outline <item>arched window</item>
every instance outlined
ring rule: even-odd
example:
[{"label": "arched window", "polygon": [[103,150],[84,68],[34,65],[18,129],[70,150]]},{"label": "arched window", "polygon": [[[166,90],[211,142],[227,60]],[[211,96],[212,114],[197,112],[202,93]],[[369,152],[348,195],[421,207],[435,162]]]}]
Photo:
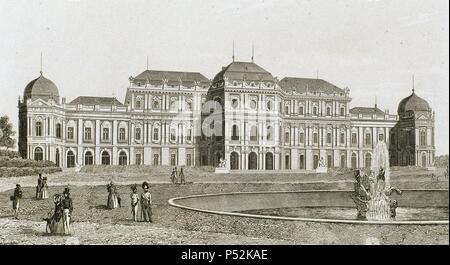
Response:
[{"label": "arched window", "polygon": [[42,136],[42,123],[41,121],[37,121],[35,125],[35,132],[36,136]]},{"label": "arched window", "polygon": [[265,164],[266,170],[273,170],[274,168],[274,158],[273,153],[269,152],[267,154],[266,152],[265,160]]},{"label": "arched window", "polygon": [[299,108],[299,113],[300,115],[304,115],[304,108],[305,107],[301,106]]},{"label": "arched window", "polygon": [[239,168],[239,154],[236,152],[232,152],[230,155],[230,169],[233,170],[238,170]]},{"label": "arched window", "polygon": [[121,151],[119,154],[119,165],[125,166],[126,164],[127,166],[127,155],[125,151]]},{"label": "arched window", "polygon": [[426,132],[424,131],[420,131],[420,146],[426,146]]},{"label": "arched window", "polygon": [[317,108],[315,105],[313,108],[313,115],[317,115],[318,113]]},{"label": "arched window", "polygon": [[351,165],[352,169],[356,169],[357,167],[357,157],[356,153],[352,153],[351,160]]},{"label": "arched window", "polygon": [[138,97],[137,99],[136,97],[135,105],[135,109],[142,109],[143,105],[142,102],[143,102],[142,98]]},{"label": "arched window", "polygon": [[231,140],[239,140],[239,129],[237,125],[233,125],[232,128],[232,135]]},{"label": "arched window", "polygon": [[346,108],[342,107],[340,109],[340,114],[341,116],[345,116],[345,109]]},{"label": "arched window", "polygon": [[329,107],[327,107],[326,111],[326,115],[329,116],[331,116],[331,108]]},{"label": "arched window", "polygon": [[258,167],[257,154],[255,152],[251,152],[248,156],[248,169],[251,170],[256,170]]},{"label": "arched window", "polygon": [[57,167],[60,167],[60,154],[59,149],[56,149],[55,158],[55,162]]},{"label": "arched window", "polygon": [[56,138],[60,139],[62,138],[61,125],[62,124],[58,123],[56,125]]},{"label": "arched window", "polygon": [[153,159],[153,165],[159,165],[159,154],[154,154]]},{"label": "arched window", "polygon": [[273,140],[273,128],[270,126],[268,126],[267,129],[267,140],[269,141]]},{"label": "arched window", "polygon": [[250,141],[256,141],[258,140],[258,136],[257,125],[256,127],[255,125],[251,127],[250,134]]},{"label": "arched window", "polygon": [[331,144],[332,140],[332,136],[331,132],[328,132],[327,135],[327,144]]},{"label": "arched window", "polygon": [[305,138],[304,135],[305,135],[304,132],[300,132],[299,135],[299,141],[300,143],[304,143]]},{"label": "arched window", "polygon": [[93,165],[93,156],[91,151],[87,151],[85,154],[84,163],[86,165]]},{"label": "arched window", "polygon": [[103,151],[101,155],[102,163],[102,165],[110,165],[110,155],[107,151]]},{"label": "arched window", "polygon": [[43,159],[43,149],[40,147],[36,147],[34,153],[34,160],[38,161],[42,161]]},{"label": "arched window", "polygon": [[365,156],[365,168],[370,168],[371,166],[371,155],[370,153],[366,153]]},{"label": "arched window", "polygon": [[285,143],[288,144],[290,143],[290,133],[289,132],[285,132]]},{"label": "arched window", "polygon": [[75,156],[72,150],[70,150],[67,152],[67,156],[66,160],[67,164],[67,168],[71,168],[75,167]]}]

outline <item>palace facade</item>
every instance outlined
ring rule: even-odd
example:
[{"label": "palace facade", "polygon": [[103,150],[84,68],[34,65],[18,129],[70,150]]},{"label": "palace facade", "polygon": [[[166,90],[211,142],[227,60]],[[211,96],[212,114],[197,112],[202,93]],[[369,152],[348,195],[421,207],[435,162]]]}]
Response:
[{"label": "palace facade", "polygon": [[194,166],[216,166],[222,158],[226,159],[227,165],[231,170],[310,170],[316,168],[322,158],[329,167],[346,167],[351,168],[370,167],[372,151],[378,141],[385,141],[389,147],[391,164],[400,166],[415,165],[428,167],[434,164],[434,114],[426,101],[417,96],[414,92],[400,102],[397,116],[377,107],[350,107],[351,98],[349,88],[340,88],[322,79],[287,77],[279,80],[270,73],[253,62],[237,62],[233,61],[210,80],[200,73],[147,70],[131,78],[123,103],[112,97],[81,96],[69,102],[59,96],[59,90],[53,82],[41,75],[26,86],[23,98],[19,98],[19,151],[24,158],[53,161],[60,167],[73,167],[77,165],[128,165],[132,164]]}]

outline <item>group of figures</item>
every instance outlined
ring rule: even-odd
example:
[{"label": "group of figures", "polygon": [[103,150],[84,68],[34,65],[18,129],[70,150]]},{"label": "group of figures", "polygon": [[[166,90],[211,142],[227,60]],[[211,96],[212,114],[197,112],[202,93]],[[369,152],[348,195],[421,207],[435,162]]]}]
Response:
[{"label": "group of figures", "polygon": [[46,232],[55,235],[72,235],[71,223],[74,221],[72,220],[73,204],[72,200],[70,197],[70,190],[67,186],[63,191],[62,195],[56,193],[53,197],[53,201],[55,206],[53,213],[49,213],[49,217],[44,219],[47,223]]},{"label": "group of figures", "polygon": [[[179,184],[177,183],[184,184],[186,183],[183,168],[180,168],[180,171],[177,170],[177,167],[174,167],[172,170],[170,177],[171,182],[174,184]],[[179,183],[178,181],[179,178]]]},{"label": "group of figures", "polygon": [[[139,221],[148,222],[152,222],[152,199],[151,194],[149,190],[149,182],[143,182],[142,185],[143,192],[139,196],[136,183],[132,185],[131,188],[132,191],[130,195],[131,207],[132,218],[135,222]],[[111,181],[107,186],[108,193],[107,206],[108,209],[115,209],[121,206],[121,198],[114,183]],[[141,209],[140,214],[140,218],[138,218],[139,214],[139,208]]]},{"label": "group of figures", "polygon": [[36,187],[36,199],[47,199],[48,197],[48,192],[47,177],[42,177],[42,174],[39,174],[38,181],[38,183]]},{"label": "group of figures", "polygon": [[363,174],[360,169],[355,170],[355,174],[354,193],[352,194],[352,198],[356,205],[358,213],[357,218],[365,220],[384,220],[395,219],[396,213],[396,209],[398,206],[397,200],[389,198],[394,191],[401,196],[402,191],[394,187],[390,187],[386,185],[385,172],[384,168],[380,168],[378,174],[372,171],[368,174]]}]

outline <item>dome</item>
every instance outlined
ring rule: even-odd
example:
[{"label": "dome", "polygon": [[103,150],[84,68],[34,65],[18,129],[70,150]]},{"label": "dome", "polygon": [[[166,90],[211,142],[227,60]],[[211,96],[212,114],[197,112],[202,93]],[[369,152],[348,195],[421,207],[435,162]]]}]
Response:
[{"label": "dome", "polygon": [[400,113],[408,111],[429,111],[430,107],[427,101],[416,95],[413,89],[413,93],[409,96],[403,99],[399,104],[398,109],[398,113]]},{"label": "dome", "polygon": [[31,81],[26,87],[24,93],[24,100],[30,99],[34,100],[35,99],[40,98],[46,101],[49,99],[54,99],[55,101],[59,101],[59,94],[58,89],[54,83],[50,80],[44,77],[41,71],[41,74],[38,78]]}]

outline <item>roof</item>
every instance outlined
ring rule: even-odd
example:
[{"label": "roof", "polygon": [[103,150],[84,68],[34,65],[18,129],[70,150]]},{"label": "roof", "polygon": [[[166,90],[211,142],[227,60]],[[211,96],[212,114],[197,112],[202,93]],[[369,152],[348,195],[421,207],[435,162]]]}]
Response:
[{"label": "roof", "polygon": [[41,75],[37,78],[29,82],[24,91],[24,98],[25,100],[29,99],[33,100],[37,98],[41,98],[45,100],[51,99],[55,99],[57,102],[59,99],[59,94],[58,89],[54,83],[50,80],[44,77],[41,71]]},{"label": "roof", "polygon": [[400,113],[408,111],[429,111],[430,107],[427,101],[420,97],[415,94],[414,90],[413,89],[413,93],[409,96],[400,101],[398,108],[398,113]]},{"label": "roof", "polygon": [[274,81],[272,74],[256,64],[252,62],[233,62],[224,68],[214,77],[213,82],[223,80],[226,78],[230,80],[239,80],[262,81]]},{"label": "roof", "polygon": [[376,107],[375,108],[371,107],[355,107],[349,110],[351,114],[356,114],[371,115],[375,113],[376,113],[377,117],[379,114],[380,116],[385,115],[385,112]]},{"label": "roof", "polygon": [[311,92],[320,92],[328,94],[340,93],[344,93],[346,92],[342,89],[326,81],[321,79],[307,78],[286,77],[281,80],[278,84],[284,91],[288,92],[295,91],[298,93],[305,93],[306,91]]},{"label": "roof", "polygon": [[183,86],[189,87],[194,86],[195,82],[206,83],[210,84],[210,80],[200,73],[198,72],[191,72],[169,71],[147,70],[133,78],[133,83],[143,82],[144,84],[161,85],[163,84],[163,80],[167,80],[166,81],[168,85],[179,85],[181,80]]},{"label": "roof", "polygon": [[102,97],[84,96],[80,96],[75,99],[68,104],[73,105],[79,104],[86,105],[98,105],[109,106],[113,105],[120,106],[125,106],[119,101],[113,97]]}]

